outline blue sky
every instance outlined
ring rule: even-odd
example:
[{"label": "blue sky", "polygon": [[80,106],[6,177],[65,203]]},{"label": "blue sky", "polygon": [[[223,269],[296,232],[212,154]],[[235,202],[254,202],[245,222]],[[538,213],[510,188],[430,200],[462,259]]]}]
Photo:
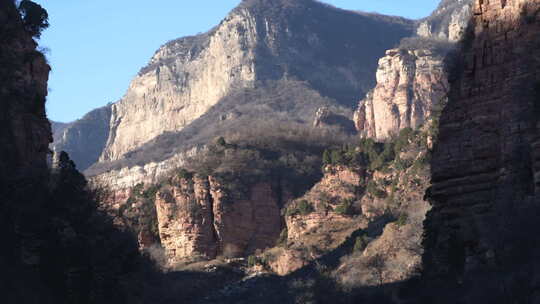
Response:
[{"label": "blue sky", "polygon": [[[56,121],[68,122],[81,117],[90,110],[118,100],[123,96],[131,80],[141,67],[145,65],[157,48],[169,40],[206,31],[219,22],[241,0],[198,0],[194,1],[178,0],[145,1],[139,0],[65,0],[61,1],[35,0],[49,11],[51,27],[42,35],[40,45],[49,49],[47,56],[52,67],[49,84],[50,89],[47,106],[49,118]],[[326,0],[322,1],[344,9],[359,10],[402,16],[415,19],[427,16],[438,4],[439,0]]]}]

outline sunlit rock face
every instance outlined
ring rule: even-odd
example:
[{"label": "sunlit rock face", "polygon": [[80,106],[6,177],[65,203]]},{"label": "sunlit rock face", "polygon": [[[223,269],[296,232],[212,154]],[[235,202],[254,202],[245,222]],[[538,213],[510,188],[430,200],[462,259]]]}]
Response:
[{"label": "sunlit rock face", "polygon": [[354,118],[357,129],[362,137],[384,140],[399,133],[400,129],[409,128],[415,129],[424,123],[431,114],[433,106],[442,101],[446,97],[448,86],[447,76],[444,69],[443,56],[428,50],[413,50],[394,49],[387,51],[386,56],[379,61],[379,67],[377,73],[377,86],[361,101]]},{"label": "sunlit rock face", "polygon": [[231,199],[231,195],[218,180],[211,177],[207,178],[195,178],[178,178],[174,179],[171,186],[160,190],[155,200],[160,239],[170,266],[199,257],[207,259],[219,256],[231,257],[244,256],[259,250],[272,247],[279,236],[281,229],[281,220],[279,202],[279,195],[269,183],[258,183],[250,187],[246,196],[240,199]]},{"label": "sunlit rock face", "polygon": [[369,92],[365,99],[361,100],[354,116],[355,125],[361,137],[372,138],[381,141],[385,140],[397,134],[401,129],[408,128],[415,129],[424,124],[431,115],[433,109],[438,107],[446,98],[448,91],[448,73],[445,67],[445,60],[447,53],[455,47],[455,42],[462,38],[471,16],[471,0],[466,0],[460,1],[443,1],[432,15],[420,21],[417,27],[417,36],[408,41],[402,42],[399,48],[388,50],[385,56],[379,60],[379,66],[376,73],[377,83],[374,89]]},{"label": "sunlit rock face", "polygon": [[122,159],[126,154],[165,132],[178,132],[204,114],[232,91],[264,84],[268,80],[285,78],[304,80],[323,95],[331,97],[339,104],[351,107],[373,85],[377,58],[384,54],[384,50],[396,44],[399,40],[412,32],[412,22],[404,19],[344,11],[310,0],[294,1],[258,1],[244,1],[216,27],[204,34],[172,41],[160,48],[132,82],[125,96],[111,107],[110,132],[99,161],[112,161]]},{"label": "sunlit rock face", "polygon": [[474,0],[446,0],[441,2],[436,10],[432,14],[432,15],[422,20],[421,21],[417,28],[417,35],[424,37],[442,39],[456,42],[460,40],[468,25],[471,14],[471,5]]},{"label": "sunlit rock face", "polygon": [[252,25],[254,21],[252,16],[234,13],[215,30],[202,36],[186,38],[171,42],[159,49],[150,62],[132,82],[124,98],[112,107],[111,135],[101,160],[115,160],[120,158],[127,152],[166,131],[180,130],[192,121],[199,117],[215,104],[235,86],[243,87],[252,85],[255,80],[254,51],[257,36]]}]

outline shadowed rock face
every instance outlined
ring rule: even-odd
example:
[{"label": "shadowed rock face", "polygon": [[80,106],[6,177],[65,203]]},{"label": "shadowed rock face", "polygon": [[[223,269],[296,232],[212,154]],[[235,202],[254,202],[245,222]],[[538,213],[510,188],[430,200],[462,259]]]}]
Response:
[{"label": "shadowed rock face", "polygon": [[55,132],[53,130],[54,142],[51,146],[52,150],[57,152],[68,151],[70,156],[77,165],[77,168],[82,171],[86,170],[88,167],[97,161],[107,141],[109,133],[109,124],[111,116],[111,106],[105,106],[105,107],[94,110],[87,114],[81,119],[69,124],[62,125],[56,125],[56,127],[62,127]]},{"label": "shadowed rock face", "polygon": [[0,37],[1,41],[0,56],[0,81],[2,85],[0,89],[0,143],[2,147],[0,154],[2,161],[0,165],[0,175],[9,178],[14,178],[28,170],[38,171],[46,168],[46,158],[48,151],[48,143],[52,140],[50,126],[45,113],[45,101],[47,94],[47,82],[50,69],[43,55],[36,50],[37,45],[32,38],[24,29],[18,12],[10,1],[1,1],[0,6]]},{"label": "shadowed rock face", "polygon": [[[479,0],[474,3],[472,27],[465,38],[461,61],[456,63],[447,107],[443,111],[440,123],[440,135],[434,149],[432,165],[432,189],[427,193],[434,208],[429,212],[425,225],[426,233],[424,262],[426,273],[431,276],[450,276],[472,280],[475,274],[491,271],[500,274],[497,288],[505,291],[505,295],[517,298],[499,300],[505,303],[531,296],[529,292],[538,276],[537,261],[539,254],[537,233],[531,233],[538,222],[540,195],[538,162],[540,150],[539,126],[540,36],[540,1]],[[527,281],[519,284],[523,292],[512,293],[516,286],[512,282],[520,272],[527,275]],[[527,298],[530,303],[537,301]]]}]

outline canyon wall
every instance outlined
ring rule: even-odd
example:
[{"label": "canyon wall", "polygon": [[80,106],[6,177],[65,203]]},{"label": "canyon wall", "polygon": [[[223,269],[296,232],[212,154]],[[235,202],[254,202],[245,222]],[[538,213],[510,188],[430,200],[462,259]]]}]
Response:
[{"label": "canyon wall", "polygon": [[361,137],[383,141],[398,134],[401,129],[408,128],[415,129],[424,124],[431,115],[433,110],[443,106],[448,90],[448,78],[445,63],[445,57],[454,47],[454,43],[461,38],[468,23],[471,13],[470,0],[442,2],[434,13],[420,22],[417,29],[417,36],[404,39],[398,48],[387,51],[385,56],[380,59],[376,74],[377,84],[360,103],[354,115],[354,122]]},{"label": "canyon wall", "polygon": [[430,50],[421,50],[393,49],[386,52],[386,56],[379,60],[379,67],[377,71],[377,86],[360,103],[359,109],[355,113],[354,120],[360,136],[367,138],[373,138],[381,141],[398,134],[401,129],[408,128],[416,129],[425,122],[431,116],[433,107],[441,103],[445,99],[448,89],[448,83],[443,61],[444,56]]},{"label": "canyon wall", "polygon": [[[44,28],[45,10],[33,2],[22,2],[32,9],[18,8],[15,1],[1,0],[0,6],[0,154],[0,237],[7,245],[0,252],[0,291],[2,303],[32,304],[43,303],[120,303],[126,294],[128,277],[136,267],[128,266],[127,260],[137,263],[137,247],[128,245],[130,239],[117,231],[96,210],[96,204],[90,199],[91,195],[85,188],[86,183],[83,176],[75,170],[73,164],[64,152],[61,156],[53,173],[48,168],[49,144],[52,140],[51,126],[46,114],[47,83],[50,69],[45,57],[39,50],[35,39]],[[119,271],[113,269],[123,263],[126,267]],[[114,289],[114,296],[109,292],[109,288]]]},{"label": "canyon wall", "polygon": [[[539,297],[530,291],[538,288],[538,236],[533,232],[538,224],[539,180],[539,134],[540,29],[540,1],[477,0],[473,8],[473,22],[463,41],[462,59],[454,64],[449,101],[440,119],[440,135],[433,152],[432,169],[432,188],[427,192],[433,208],[429,213],[425,225],[426,233],[424,263],[426,275],[433,277],[449,277],[481,290],[482,282],[497,279],[491,283],[498,292],[496,300],[506,303],[516,301],[537,302]],[[527,276],[527,280],[515,285],[520,273]]]},{"label": "canyon wall", "polygon": [[[375,83],[376,61],[383,55],[385,50],[395,45],[403,38],[412,34],[414,26],[412,21],[402,18],[346,11],[313,0],[289,1],[245,0],[215,27],[206,33],[169,42],[156,52],[146,67],[142,68],[121,100],[111,106],[111,119],[99,125],[98,130],[109,128],[106,143],[101,152],[98,163],[86,172],[91,176],[135,165],[125,165],[123,161],[132,159],[133,154],[155,144],[161,137],[179,135],[166,149],[153,148],[153,157],[144,156],[136,165],[142,167],[152,162],[159,162],[177,157],[173,155],[156,155],[178,150],[186,150],[199,146],[244,122],[239,122],[238,116],[247,121],[246,116],[251,114],[247,99],[256,100],[256,107],[270,106],[266,110],[272,118],[278,117],[282,119],[291,113],[290,121],[310,124],[318,108],[325,106],[337,107],[339,112],[348,112],[355,104]],[[93,150],[79,158],[78,151],[85,152],[78,139],[94,138],[95,132],[82,125],[84,120],[74,122],[58,145],[67,150],[82,169],[86,169],[87,163],[96,158]],[[276,81],[302,83],[306,92],[289,101],[300,104],[302,98],[310,98],[314,91],[323,103],[303,103],[300,110],[297,106],[279,105],[272,100],[279,92],[268,93],[263,90],[274,87]],[[347,128],[351,129],[349,112],[345,117]],[[241,99],[235,104],[231,99],[242,95]],[[237,108],[234,113],[227,113],[233,106]],[[197,122],[205,119],[204,127]],[[230,103],[226,108],[222,103]]]},{"label": "canyon wall", "polygon": [[0,89],[0,100],[2,101],[0,119],[0,142],[2,146],[0,169],[0,173],[4,178],[15,179],[31,171],[43,171],[46,167],[46,160],[48,152],[48,144],[52,140],[50,124],[46,117],[45,104],[47,93],[47,84],[50,68],[44,56],[37,49],[37,44],[25,29],[19,13],[9,1],[3,1],[0,16],[2,46],[0,50],[0,64],[2,68],[0,72],[0,78],[2,85]]},{"label": "canyon wall", "polygon": [[270,183],[260,182],[249,187],[246,194],[236,198],[230,190],[225,189],[219,180],[211,177],[203,179],[198,177],[175,177],[171,182],[171,186],[162,188],[157,194],[155,203],[157,215],[160,239],[170,266],[199,258],[212,259],[218,256],[232,257],[245,256],[259,250],[273,247],[281,231],[280,198],[281,194],[274,189]]},{"label": "canyon wall", "polygon": [[[376,38],[384,45],[389,46],[408,33],[407,22],[399,20],[381,20],[328,7],[310,0],[303,0],[291,5],[282,0],[272,3],[262,0],[244,2],[232,12],[216,27],[207,33],[170,42],[157,51],[149,63],[132,82],[124,98],[112,106],[110,136],[100,161],[112,161],[120,159],[127,153],[159,135],[169,131],[180,131],[207,111],[233,90],[252,87],[258,81],[281,78],[285,75],[309,81],[328,95],[333,95],[339,102],[352,104],[355,96],[361,96],[364,87],[372,85],[373,62],[363,66],[354,58],[366,54],[362,61],[367,61],[381,50],[376,43],[361,41],[370,38],[357,33],[346,40],[351,50],[345,50],[346,58],[329,52],[336,47],[330,43],[341,43],[340,38],[330,36],[328,31],[343,30],[361,23],[381,23],[374,26],[373,31],[385,31],[384,39]],[[321,14],[329,14],[328,20],[336,24],[326,24],[331,28],[325,28],[310,18],[320,19]],[[370,46],[368,51],[360,50],[360,44]],[[306,20],[305,25],[298,24],[296,20]],[[317,60],[318,65],[312,65],[313,60]],[[353,50],[359,50],[355,56]]]}]

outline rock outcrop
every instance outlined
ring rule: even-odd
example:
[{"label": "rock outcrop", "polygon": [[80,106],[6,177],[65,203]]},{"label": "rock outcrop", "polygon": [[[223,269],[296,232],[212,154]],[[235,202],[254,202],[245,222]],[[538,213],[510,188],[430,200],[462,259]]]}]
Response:
[{"label": "rock outcrop", "polygon": [[410,33],[410,21],[363,15],[332,8],[312,0],[286,1],[253,0],[243,2],[216,27],[207,33],[170,42],[157,51],[149,63],[132,82],[124,98],[113,106],[109,139],[101,157],[102,161],[118,160],[127,153],[165,132],[181,130],[206,112],[234,89],[253,87],[259,81],[292,77],[307,81],[325,95],[334,97],[339,103],[352,105],[365,89],[373,84],[374,59],[381,55],[382,51]]},{"label": "rock outcrop", "polygon": [[[477,0],[474,5],[473,23],[463,43],[462,56],[463,60],[455,64],[455,79],[452,83],[448,104],[442,113],[439,139],[435,146],[432,164],[432,189],[427,193],[434,208],[429,213],[425,226],[426,232],[424,263],[427,276],[453,278],[467,285],[474,283],[478,290],[484,287],[493,286],[490,292],[497,301],[508,303],[514,301],[539,302],[538,293],[531,292],[538,289],[538,237],[534,230],[538,223],[539,181],[539,127],[538,123],[540,82],[540,1]],[[517,286],[514,282],[521,274],[526,273],[528,278]]]},{"label": "rock outcrop", "polygon": [[223,187],[219,180],[211,177],[205,179],[196,177],[178,177],[173,179],[170,186],[162,188],[158,193],[155,200],[160,238],[170,266],[199,258],[210,259],[220,256],[229,257],[245,256],[254,253],[257,249],[261,250],[272,247],[278,238],[281,231],[281,219],[278,192],[268,183],[257,183],[249,187],[245,196],[233,198],[231,192]]},{"label": "rock outcrop", "polygon": [[[313,262],[333,264],[335,279],[350,287],[382,284],[375,279],[374,270],[366,265],[375,257],[379,257],[385,266],[381,266],[381,280],[386,283],[397,282],[409,278],[417,273],[421,266],[421,244],[423,231],[422,224],[430,204],[422,198],[429,185],[429,165],[425,160],[428,154],[425,137],[429,132],[426,126],[422,131],[410,133],[403,145],[398,148],[399,156],[377,170],[367,163],[354,164],[328,165],[324,166],[324,177],[303,196],[289,203],[284,213],[286,228],[282,233],[279,246],[267,251],[260,255],[267,267],[279,275],[287,275]],[[359,157],[362,153],[359,147],[356,151]]]},{"label": "rock outcrop", "polygon": [[445,56],[454,47],[454,43],[462,37],[471,15],[470,0],[442,2],[436,11],[418,25],[417,37],[407,38],[403,40],[399,48],[388,50],[385,57],[379,59],[379,66],[376,74],[377,84],[360,103],[358,108],[354,115],[354,121],[360,136],[382,141],[397,134],[401,129],[408,128],[415,129],[425,123],[426,119],[430,117],[434,108],[438,108],[446,99],[448,88],[447,72],[445,68]]},{"label": "rock outcrop", "polygon": [[393,49],[386,52],[386,56],[379,61],[379,67],[377,71],[377,85],[360,103],[359,108],[355,113],[354,120],[358,131],[362,137],[376,139],[381,141],[398,134],[401,129],[408,128],[415,129],[426,122],[427,118],[431,116],[432,108],[445,99],[448,89],[448,83],[442,55],[430,50],[417,50]]}]

